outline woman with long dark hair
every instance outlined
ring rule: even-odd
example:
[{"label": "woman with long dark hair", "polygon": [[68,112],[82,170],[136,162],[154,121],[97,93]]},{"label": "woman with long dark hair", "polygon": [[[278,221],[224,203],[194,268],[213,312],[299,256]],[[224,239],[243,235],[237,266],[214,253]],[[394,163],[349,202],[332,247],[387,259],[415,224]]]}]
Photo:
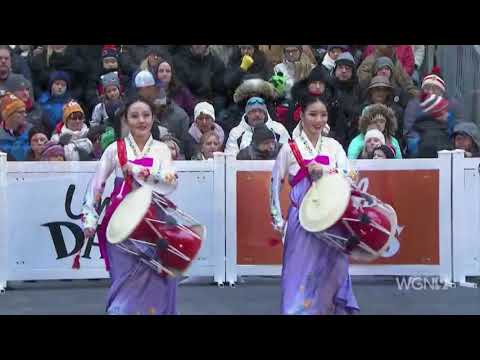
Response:
[{"label": "woman with long dark hair", "polygon": [[[272,174],[271,197],[271,213],[274,229],[285,235],[285,240],[282,277],[282,313],[289,315],[308,315],[353,314],[360,311],[353,292],[349,271],[349,260],[348,255],[320,239],[323,233],[313,233],[304,229],[300,222],[299,209],[304,197],[309,190],[313,182],[324,176],[328,176],[327,172],[334,169],[346,177],[351,177],[355,174],[351,170],[345,152],[340,144],[332,138],[327,137],[322,134],[328,120],[328,113],[325,101],[318,97],[307,95],[300,101],[301,111],[300,128],[293,141],[283,146],[276,160]],[[279,200],[283,181],[288,180],[292,188],[290,194],[291,206],[289,210],[287,220],[283,219]],[[330,228],[329,233],[341,233],[340,229]]]},{"label": "woman with long dark hair", "polygon": [[[167,275],[160,274],[142,262],[142,258],[128,253],[106,241],[106,230],[111,217],[126,195],[139,187],[139,183],[130,180],[146,180],[151,178],[155,181],[171,184],[176,183],[176,176],[172,164],[170,151],[167,145],[154,139],[152,135],[152,127],[154,129],[153,106],[142,98],[133,98],[126,103],[123,120],[129,133],[125,136],[120,130],[121,138],[107,147],[99,163],[96,173],[87,190],[82,211],[85,238],[90,238],[96,233],[99,216],[96,210],[101,200],[107,179],[114,173],[115,183],[110,203],[101,224],[98,228],[98,235],[101,253],[112,278],[112,282],[107,301],[107,313],[114,315],[132,315],[136,314],[153,315],[161,315],[176,314],[176,298],[177,280]],[[136,250],[147,256],[154,256],[156,249],[145,245],[135,244]],[[133,246],[130,240],[126,240],[127,246]]]}]

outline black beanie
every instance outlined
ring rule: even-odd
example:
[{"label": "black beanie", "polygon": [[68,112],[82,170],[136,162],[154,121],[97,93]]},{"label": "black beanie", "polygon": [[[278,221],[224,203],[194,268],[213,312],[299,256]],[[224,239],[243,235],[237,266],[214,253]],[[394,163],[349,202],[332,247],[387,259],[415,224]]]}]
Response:
[{"label": "black beanie", "polygon": [[265,124],[262,124],[257,127],[254,128],[253,137],[253,141],[256,146],[260,145],[263,142],[267,140],[276,140],[275,133],[274,135],[273,131],[268,128]]}]

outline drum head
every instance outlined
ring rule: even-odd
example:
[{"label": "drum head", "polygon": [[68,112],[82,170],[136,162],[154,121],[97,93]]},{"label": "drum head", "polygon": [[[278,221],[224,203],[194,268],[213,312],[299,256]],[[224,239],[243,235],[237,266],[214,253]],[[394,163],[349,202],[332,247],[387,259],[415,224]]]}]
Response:
[{"label": "drum head", "polygon": [[351,195],[351,187],[347,180],[340,174],[325,175],[320,179],[312,184],[310,189],[305,196],[301,205],[299,215],[301,225],[306,230],[312,232],[318,232],[323,231],[329,228],[339,221],[347,209]]},{"label": "drum head", "polygon": [[119,205],[113,214],[107,227],[106,236],[108,241],[113,244],[117,244],[122,242],[127,239],[140,223],[143,219],[151,205],[152,199],[152,190],[149,186],[144,186],[128,194]]}]

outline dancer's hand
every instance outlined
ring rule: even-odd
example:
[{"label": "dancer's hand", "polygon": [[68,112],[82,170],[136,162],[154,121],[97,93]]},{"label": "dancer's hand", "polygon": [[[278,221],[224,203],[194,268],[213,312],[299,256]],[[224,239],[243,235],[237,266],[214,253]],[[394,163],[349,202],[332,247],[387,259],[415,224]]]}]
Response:
[{"label": "dancer's hand", "polygon": [[84,235],[86,239],[88,239],[94,236],[96,232],[97,231],[93,228],[85,228],[84,231]]},{"label": "dancer's hand", "polygon": [[129,163],[127,163],[122,167],[122,171],[124,175],[124,177],[131,176],[133,175],[133,168],[134,168],[133,164]]},{"label": "dancer's hand", "polygon": [[325,171],[324,167],[319,164],[315,163],[310,163],[307,168],[308,168],[308,171],[313,181],[317,181],[319,179],[323,176]]},{"label": "dancer's hand", "polygon": [[165,175],[164,180],[166,184],[172,185],[176,183],[177,178],[176,174],[172,173],[169,173]]}]

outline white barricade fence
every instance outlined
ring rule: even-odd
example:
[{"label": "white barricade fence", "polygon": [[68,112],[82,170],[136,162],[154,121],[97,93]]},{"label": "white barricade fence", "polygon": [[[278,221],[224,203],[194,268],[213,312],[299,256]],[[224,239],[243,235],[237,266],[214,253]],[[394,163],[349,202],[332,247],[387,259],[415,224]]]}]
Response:
[{"label": "white barricade fence", "polygon": [[[86,189],[96,169],[97,162],[72,162],[56,163],[36,162],[5,162],[2,158],[0,169],[4,169],[7,163],[7,171],[2,171],[0,179],[0,200],[2,205],[0,211],[0,285],[6,281],[36,280],[108,278],[104,262],[100,255],[97,236],[83,247],[80,270],[72,269],[73,256],[81,247],[84,241],[80,218],[80,213]],[[179,187],[169,198],[180,208],[206,226],[207,234],[199,255],[186,274],[190,276],[212,276],[217,283],[223,283],[225,275],[224,207],[225,199],[224,160],[223,156],[217,156],[215,160],[201,161],[179,161],[174,163],[179,177]],[[103,202],[109,197],[113,188],[113,175],[109,180],[105,189]]]},{"label": "white barricade fence", "polygon": [[[360,178],[368,178],[373,187],[368,191],[388,203],[390,197],[399,217],[399,224],[404,226],[400,239],[402,244],[399,253],[390,259],[386,259],[370,264],[352,264],[351,275],[427,276],[439,277],[442,281],[451,282],[452,274],[451,219],[451,152],[439,152],[439,159],[408,159],[400,161],[388,160],[363,160],[353,162],[354,167],[360,172]],[[226,158],[226,281],[233,285],[237,280],[237,276],[247,275],[262,276],[277,276],[281,274],[281,246],[270,240],[262,238],[269,230],[263,227],[265,223],[270,227],[268,192],[273,161],[238,161],[231,157]],[[262,234],[255,233],[255,229],[261,227]],[[285,204],[281,209],[286,216]],[[256,221],[255,216],[261,218],[260,222]],[[274,252],[274,256],[267,255]]]},{"label": "white barricade fence", "polygon": [[7,278],[8,268],[8,251],[7,244],[8,232],[7,225],[8,227],[7,188],[7,159],[5,153],[0,152],[0,293],[5,292]]},{"label": "white barricade fence", "polygon": [[453,277],[455,282],[459,282],[462,285],[467,285],[466,280],[466,276],[480,276],[480,158],[464,158],[464,151],[454,151],[453,156],[452,187],[453,229],[452,243],[453,251]]}]

